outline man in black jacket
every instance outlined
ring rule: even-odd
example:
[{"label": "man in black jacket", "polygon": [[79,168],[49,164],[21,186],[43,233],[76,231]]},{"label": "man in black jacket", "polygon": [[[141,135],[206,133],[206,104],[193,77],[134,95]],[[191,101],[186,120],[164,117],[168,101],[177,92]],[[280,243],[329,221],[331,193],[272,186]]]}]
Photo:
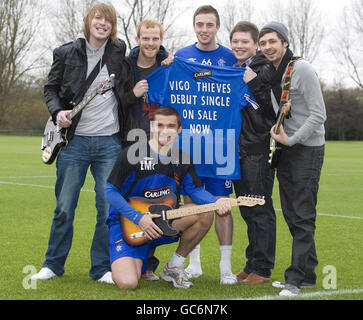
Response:
[{"label": "man in black jacket", "polygon": [[247,231],[249,244],[246,249],[246,255],[247,261],[245,266],[237,276],[240,282],[244,284],[256,284],[270,281],[271,270],[274,266],[276,234],[276,219],[271,197],[273,188],[274,172],[268,163],[269,147],[269,132],[274,123],[276,118],[271,102],[269,81],[273,71],[272,66],[258,49],[258,28],[250,22],[240,21],[232,30],[230,37],[232,51],[238,60],[237,66],[246,68],[244,80],[250,88],[260,108],[256,109],[251,106],[243,109],[243,122],[239,144],[239,150],[241,170],[241,179],[234,182],[236,196],[245,195],[264,195],[266,202],[265,206],[247,207],[240,207],[241,214],[247,225]]},{"label": "man in black jacket", "polygon": [[[158,68],[163,60],[168,57],[168,53],[162,45],[163,35],[163,31],[162,27],[157,21],[146,19],[139,23],[137,27],[137,35],[136,39],[138,46],[132,49],[128,57],[125,61],[128,65],[130,76],[129,81],[126,82],[125,91],[126,102],[131,105],[131,113],[133,121],[133,127],[138,128],[143,130],[147,142],[150,138],[150,121],[152,120],[154,111],[158,108],[159,104],[150,104],[147,102],[146,95],[148,88],[148,84],[145,78]],[[148,280],[160,280],[154,273],[159,263],[158,259],[154,256],[155,248],[150,250],[147,269],[141,276]]]},{"label": "man in black jacket", "polygon": [[[72,244],[73,232],[73,222],[80,192],[85,180],[89,167],[95,181],[95,192],[97,215],[95,230],[91,250],[91,266],[89,274],[95,280],[108,283],[113,283],[110,270],[108,244],[108,231],[105,222],[108,212],[108,206],[104,195],[105,183],[121,149],[120,137],[126,134],[127,111],[124,99],[124,83],[126,75],[122,62],[125,56],[126,44],[117,38],[117,17],[114,8],[110,5],[102,3],[90,8],[84,20],[83,35],[75,41],[66,44],[54,50],[53,62],[44,91],[46,104],[53,119],[60,127],[67,129],[66,133],[68,144],[62,148],[57,159],[57,179],[55,187],[56,207],[50,233],[48,247],[42,269],[31,278],[35,280],[44,280],[63,275],[65,262]],[[96,95],[78,115],[71,120],[67,117],[76,103],[80,103],[84,97],[90,94],[111,74],[115,74],[115,85],[113,89],[102,95]]]}]

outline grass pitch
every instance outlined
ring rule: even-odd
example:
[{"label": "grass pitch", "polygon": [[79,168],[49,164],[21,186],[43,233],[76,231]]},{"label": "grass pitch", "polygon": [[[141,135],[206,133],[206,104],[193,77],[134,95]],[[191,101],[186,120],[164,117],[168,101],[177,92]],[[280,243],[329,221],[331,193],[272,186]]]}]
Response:
[{"label": "grass pitch", "polygon": [[[170,284],[163,281],[149,282],[141,279],[138,289],[133,292],[124,292],[114,286],[95,282],[88,275],[90,264],[89,252],[95,223],[96,211],[94,205],[93,179],[89,174],[81,194],[74,224],[74,236],[72,248],[66,263],[66,272],[62,277],[42,282],[30,283],[29,276],[39,270],[44,259],[55,203],[54,191],[55,177],[55,164],[49,166],[42,163],[40,157],[40,137],[28,137],[0,136],[0,300],[33,300],[37,299],[76,300],[219,300],[248,299],[277,299],[279,291],[268,284],[249,286],[240,285],[224,286],[219,285],[219,244],[213,227],[201,243],[202,277],[193,280],[195,286],[188,290],[176,289]],[[358,300],[363,298],[363,142],[328,142],[326,146],[326,155],[320,183],[316,237],[316,242],[319,264],[316,271],[318,276],[317,285],[315,289],[302,289],[298,299],[351,299]],[[277,218],[277,242],[275,267],[272,273],[272,281],[283,280],[284,270],[289,266],[291,251],[291,237],[281,213],[278,192],[278,185],[276,180],[273,197]],[[247,244],[246,227],[237,208],[234,208],[234,234],[232,258],[232,272],[237,273],[245,263],[245,249]],[[156,273],[160,273],[176,248],[176,244],[156,248],[156,254],[160,261],[160,265]]]}]

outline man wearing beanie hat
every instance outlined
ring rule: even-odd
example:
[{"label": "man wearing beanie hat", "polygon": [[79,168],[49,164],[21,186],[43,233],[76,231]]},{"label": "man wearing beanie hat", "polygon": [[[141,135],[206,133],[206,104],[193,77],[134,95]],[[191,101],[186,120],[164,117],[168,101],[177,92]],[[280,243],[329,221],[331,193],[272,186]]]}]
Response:
[{"label": "man wearing beanie hat", "polygon": [[[324,156],[325,134],[324,123],[326,119],[326,111],[319,80],[315,71],[307,61],[300,58],[294,63],[291,79],[290,91],[291,115],[281,126],[279,134],[275,134],[275,125],[270,132],[272,138],[282,145],[282,149],[279,161],[277,165],[277,177],[279,181],[279,186],[281,205],[284,217],[293,238],[291,264],[285,272],[285,281],[272,283],[274,287],[283,288],[279,296],[294,296],[298,294],[301,287],[314,286],[316,282],[315,268],[318,263],[314,239],[317,197],[320,175]],[[265,56],[274,66],[276,70],[271,83],[272,89],[271,96],[275,112],[279,112],[283,84],[287,67],[293,57],[293,53],[289,48],[289,38],[288,29],[280,22],[270,22],[261,29],[259,37],[259,43],[261,50]]]}]

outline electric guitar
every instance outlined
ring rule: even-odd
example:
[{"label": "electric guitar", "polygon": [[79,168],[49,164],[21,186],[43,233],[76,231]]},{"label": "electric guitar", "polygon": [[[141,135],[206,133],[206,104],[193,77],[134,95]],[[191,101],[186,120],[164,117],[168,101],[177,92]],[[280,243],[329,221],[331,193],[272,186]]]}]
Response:
[{"label": "electric guitar", "polygon": [[[52,164],[56,158],[59,152],[62,147],[68,144],[67,137],[66,139],[67,132],[67,128],[62,128],[57,125],[52,121],[52,117],[50,117],[47,122],[45,128],[42,140],[41,148],[42,152],[42,161],[46,164]],[[76,106],[75,106],[67,116],[68,119],[71,120],[83,109],[87,106],[88,103],[96,97],[96,95],[100,95],[112,89],[114,85],[114,79],[115,75],[111,74],[109,79],[107,79],[103,82],[90,94],[83,98],[83,100]]]},{"label": "electric guitar", "polygon": [[[163,231],[163,235],[171,237],[177,237],[180,235],[180,231],[170,226],[170,220],[176,219],[182,217],[209,212],[218,209],[218,204],[215,203],[203,205],[198,205],[190,207],[175,209],[173,209],[176,203],[176,198],[175,194],[170,194],[157,199],[148,199],[141,197],[133,197],[129,199],[129,204],[136,210],[145,213],[159,214],[161,216],[153,219],[154,223]],[[150,241],[142,230],[134,223],[119,213],[119,218],[123,236],[127,244],[134,247],[143,245]],[[236,199],[230,198],[231,206],[246,206],[250,207],[258,205],[263,205],[265,202],[264,197],[241,196]]]},{"label": "electric guitar", "polygon": [[[269,159],[268,161],[270,165],[273,169],[277,167],[277,165],[281,152],[281,147],[277,145],[275,140],[271,137],[270,140],[270,148]],[[279,115],[274,131],[277,135],[279,133],[280,129],[281,126],[285,117],[288,116],[290,111],[291,105],[290,101],[287,101],[283,106]]]}]

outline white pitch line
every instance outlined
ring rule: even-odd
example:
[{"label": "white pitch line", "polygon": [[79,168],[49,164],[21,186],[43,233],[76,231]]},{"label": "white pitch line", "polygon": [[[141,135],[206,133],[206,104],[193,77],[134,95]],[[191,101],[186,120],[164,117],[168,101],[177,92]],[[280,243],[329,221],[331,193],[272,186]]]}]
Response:
[{"label": "white pitch line", "polygon": [[[0,181],[0,184],[2,184],[17,185],[22,186],[35,187],[49,189],[54,189],[54,186],[48,186],[32,184],[25,184],[21,183],[7,182]],[[83,189],[82,187],[81,191],[84,192],[94,192],[94,190],[88,189]]]},{"label": "white pitch line", "polygon": [[0,177],[0,179],[27,179],[31,178],[29,179],[36,178],[55,178],[54,174],[53,176],[12,176]]},{"label": "white pitch line", "polygon": [[[49,189],[54,189],[54,186],[48,186],[33,184],[18,183],[14,182],[10,182],[0,181],[0,184],[5,184],[22,186],[35,187]],[[333,217],[349,219],[363,220],[363,217],[349,216],[335,214],[323,213],[317,213],[317,215]],[[85,192],[94,192],[94,190],[87,189],[83,189],[80,191]],[[275,208],[276,211],[282,211],[281,208]],[[47,176],[43,176],[41,177],[45,177]],[[1,180],[1,176],[0,178]]]},{"label": "white pitch line", "polygon": [[[312,298],[317,297],[332,296],[336,296],[352,294],[352,295],[356,294],[360,294],[363,293],[363,288],[361,289],[351,289],[335,290],[331,290],[319,291],[307,293],[298,294],[297,296],[293,297],[289,297],[288,299],[293,299]],[[269,295],[251,298],[241,299],[234,299],[237,300],[279,300],[286,299],[288,298],[282,297],[281,298],[278,294],[276,295]]]},{"label": "white pitch line", "polygon": [[324,213],[318,213],[318,215],[325,216],[333,217],[342,218],[347,218],[354,219],[363,220],[363,217],[347,216],[343,215],[339,215]]},{"label": "white pitch line", "polygon": [[[363,220],[363,217],[349,216],[335,214],[323,213],[319,213],[318,211],[317,215],[326,216],[341,218],[353,219],[362,220]],[[276,211],[281,211],[282,213],[282,209],[280,208],[275,208]]]}]

